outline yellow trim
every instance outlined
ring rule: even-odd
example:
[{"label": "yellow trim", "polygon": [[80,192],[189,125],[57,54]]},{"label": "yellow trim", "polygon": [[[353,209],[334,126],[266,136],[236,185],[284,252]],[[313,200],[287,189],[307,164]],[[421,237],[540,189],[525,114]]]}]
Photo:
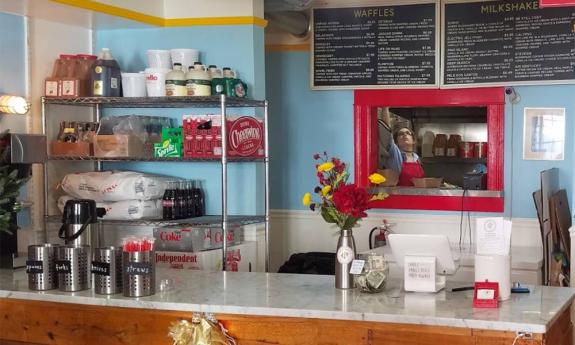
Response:
[{"label": "yellow trim", "polygon": [[285,44],[270,44],[265,46],[266,53],[267,52],[271,52],[292,51],[301,51],[305,52],[310,51],[312,45],[308,44],[291,44],[293,45]]},{"label": "yellow trim", "polygon": [[187,26],[210,25],[240,25],[249,24],[258,26],[263,27],[267,27],[267,20],[258,17],[250,16],[238,16],[234,17],[214,17],[192,18],[184,18],[164,19],[164,26],[170,27],[177,26]]},{"label": "yellow trim", "polygon": [[90,10],[97,12],[128,19],[140,22],[157,26],[164,26],[165,19],[160,17],[149,15],[119,7],[100,3],[89,0],[51,0],[58,3],[59,3]]},{"label": "yellow trim", "polygon": [[241,25],[250,24],[266,28],[268,21],[260,17],[250,16],[222,17],[188,18],[182,18],[166,19],[161,17],[149,15],[139,12],[90,0],[51,0],[55,2],[67,5],[85,9],[113,16],[120,17],[156,26],[170,27],[181,26],[216,25]]}]

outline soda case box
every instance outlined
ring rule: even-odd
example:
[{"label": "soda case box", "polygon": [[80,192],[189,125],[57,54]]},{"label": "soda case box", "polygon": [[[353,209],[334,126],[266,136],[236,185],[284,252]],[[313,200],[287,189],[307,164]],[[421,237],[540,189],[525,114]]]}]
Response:
[{"label": "soda case box", "polygon": [[[162,268],[192,270],[217,271],[222,270],[222,249],[214,249],[212,250],[197,252],[184,252],[164,251],[158,250],[155,252],[156,262],[156,268]],[[241,244],[232,246],[228,248],[226,259],[227,263],[227,270],[235,272],[249,272],[255,269],[257,256],[257,242],[245,242]]]},{"label": "soda case box", "polygon": [[[221,227],[195,227],[172,226],[164,227],[154,228],[153,233],[155,240],[155,246],[157,250],[168,251],[195,252],[220,248],[223,246],[223,231]],[[240,244],[243,236],[243,228],[239,226],[233,226],[228,229],[227,237],[228,241],[228,245]]]},{"label": "soda case box", "polygon": [[[221,157],[222,152],[221,141],[221,115],[184,115],[183,119],[184,139],[184,157],[193,158],[216,158]],[[237,117],[228,117],[226,122],[228,134],[228,157],[253,157],[260,158],[264,157],[264,128],[262,119],[250,116],[241,116]]]}]

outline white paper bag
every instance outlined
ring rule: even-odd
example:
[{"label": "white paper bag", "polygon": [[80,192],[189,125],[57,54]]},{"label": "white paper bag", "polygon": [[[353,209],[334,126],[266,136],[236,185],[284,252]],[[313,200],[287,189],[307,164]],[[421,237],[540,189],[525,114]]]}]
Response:
[{"label": "white paper bag", "polygon": [[61,184],[62,189],[69,195],[75,198],[82,199],[91,199],[97,202],[102,201],[148,200],[157,199],[161,199],[167,186],[167,182],[171,179],[169,177],[153,175],[130,171],[104,171],[102,172],[90,172],[69,174],[64,177]]}]

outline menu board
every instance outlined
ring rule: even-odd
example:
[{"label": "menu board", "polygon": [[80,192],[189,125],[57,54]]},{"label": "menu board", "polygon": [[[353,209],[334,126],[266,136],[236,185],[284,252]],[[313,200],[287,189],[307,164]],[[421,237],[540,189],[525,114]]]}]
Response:
[{"label": "menu board", "polygon": [[539,8],[539,0],[523,1],[513,0],[458,3],[446,3],[443,12],[444,24],[442,60],[443,71],[442,86],[452,86],[474,84],[544,84],[575,81],[575,7],[547,8]]},{"label": "menu board", "polygon": [[331,8],[316,8],[313,12],[313,45],[311,83],[313,89],[351,88],[355,89],[384,86],[400,87],[405,86],[439,86],[437,68],[439,61],[437,52],[438,32],[436,23],[439,7],[437,2],[405,5],[369,7]]}]

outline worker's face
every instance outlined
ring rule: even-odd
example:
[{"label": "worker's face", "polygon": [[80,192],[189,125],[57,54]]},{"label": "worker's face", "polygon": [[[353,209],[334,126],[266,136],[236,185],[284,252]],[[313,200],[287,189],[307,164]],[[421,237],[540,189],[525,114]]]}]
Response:
[{"label": "worker's face", "polygon": [[398,131],[397,136],[397,144],[399,148],[403,151],[413,151],[414,140],[412,132],[407,128],[403,128]]}]

